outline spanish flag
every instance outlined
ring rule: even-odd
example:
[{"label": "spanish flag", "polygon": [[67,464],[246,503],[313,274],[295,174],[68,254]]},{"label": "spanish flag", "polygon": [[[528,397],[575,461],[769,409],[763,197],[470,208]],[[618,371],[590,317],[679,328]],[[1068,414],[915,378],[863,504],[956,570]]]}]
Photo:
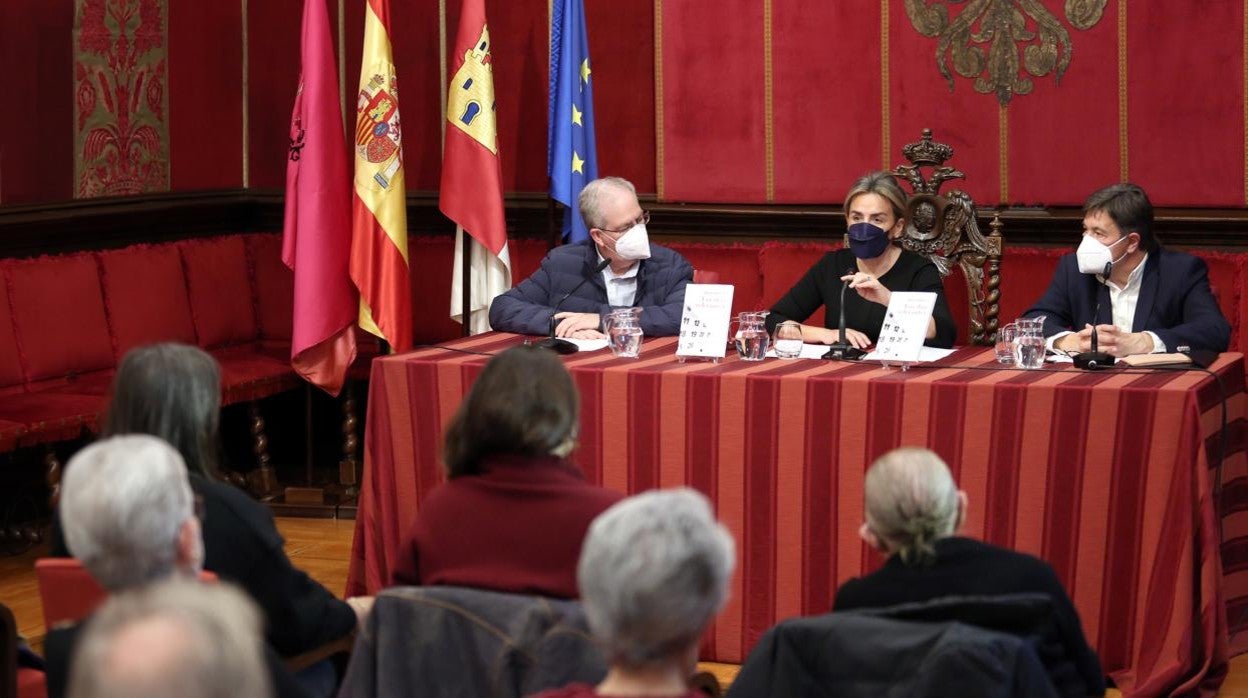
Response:
[{"label": "spanish flag", "polygon": [[337,77],[326,0],[305,0],[301,45],[301,74],[292,114],[287,171],[282,260],[294,272],[293,329],[290,364],[306,380],[332,394],[339,393],[356,352],[354,322],[358,300],[348,272],[347,257],[351,247],[350,170],[343,129]]},{"label": "spanish flag", "polygon": [[[451,77],[449,82],[444,127],[444,147],[439,209],[458,225],[453,276],[450,315],[475,333],[489,330],[488,309],[492,299],[511,287],[511,270],[505,225],[489,33],[483,0],[464,0],[456,38],[450,59]],[[472,238],[471,308],[462,309],[462,235],[465,230]]]},{"label": "spanish flag", "polygon": [[355,153],[355,168],[350,275],[360,293],[359,324],[361,328],[387,341],[393,351],[404,351],[412,346],[412,323],[405,194],[397,81],[389,36],[390,17],[388,0],[367,0],[360,84],[357,96],[355,126],[351,131]]}]

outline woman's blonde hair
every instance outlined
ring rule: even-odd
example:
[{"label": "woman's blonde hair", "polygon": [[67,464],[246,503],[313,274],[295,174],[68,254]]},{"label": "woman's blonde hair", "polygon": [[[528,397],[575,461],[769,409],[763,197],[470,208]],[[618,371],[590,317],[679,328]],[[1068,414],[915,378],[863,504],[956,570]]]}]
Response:
[{"label": "woman's blonde hair", "polygon": [[896,180],[893,175],[883,171],[876,171],[867,174],[856,180],[846,196],[843,207],[844,213],[848,217],[850,207],[854,199],[863,194],[875,194],[881,196],[889,202],[893,210],[894,217],[898,219],[904,218],[908,197]]}]

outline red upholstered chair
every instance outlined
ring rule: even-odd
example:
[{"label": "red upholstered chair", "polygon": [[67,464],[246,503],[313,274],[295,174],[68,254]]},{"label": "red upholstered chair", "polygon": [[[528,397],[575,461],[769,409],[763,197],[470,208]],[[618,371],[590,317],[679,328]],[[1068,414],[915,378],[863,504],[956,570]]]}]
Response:
[{"label": "red upholstered chair", "polygon": [[46,678],[43,671],[17,666],[18,639],[16,621],[10,609],[0,602],[0,696],[14,696],[18,698],[46,698]]},{"label": "red upholstered chair", "polygon": [[[107,591],[100,586],[78,560],[71,558],[39,558],[35,564],[35,569],[45,621],[45,627],[51,628],[60,623],[75,623],[87,617],[107,598]],[[218,578],[213,572],[203,571],[200,576],[201,581],[216,582]]]},{"label": "red upholstered chair", "polygon": [[157,342],[177,342],[194,345],[196,338],[181,257],[176,246],[171,244],[155,246],[140,245],[99,253],[101,279],[114,345],[115,359],[118,363],[131,348]]},{"label": "red upholstered chair", "polygon": [[[694,282],[731,284],[734,288],[732,308],[734,313],[766,308],[762,298],[763,278],[759,268],[759,246],[742,244],[722,245],[699,243],[677,243],[668,245],[687,259],[695,268]],[[705,281],[703,275],[711,270],[718,275],[718,281]]]},{"label": "red upholstered chair", "polygon": [[[828,252],[839,247],[828,243],[795,243],[767,242],[759,253],[759,265],[762,277],[762,308],[769,308],[777,301],[821,258]],[[805,322],[810,325],[823,326],[825,310],[821,307]]]},{"label": "red upholstered chair", "polygon": [[701,269],[695,269],[692,282],[698,284],[718,284],[720,281],[720,277],[719,272]]}]

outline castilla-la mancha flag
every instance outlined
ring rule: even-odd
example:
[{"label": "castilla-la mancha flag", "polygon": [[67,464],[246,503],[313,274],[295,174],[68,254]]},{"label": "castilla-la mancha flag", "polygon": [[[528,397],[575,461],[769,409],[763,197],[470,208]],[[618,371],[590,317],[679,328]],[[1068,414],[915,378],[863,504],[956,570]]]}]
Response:
[{"label": "castilla-la mancha flag", "polygon": [[350,254],[350,275],[360,292],[359,323],[361,328],[387,341],[393,351],[405,351],[412,346],[412,312],[407,237],[406,206],[397,81],[391,55],[389,0],[367,0],[360,82],[355,111],[356,119],[352,134],[355,156],[354,196],[352,202],[352,240]]},{"label": "castilla-la mancha flag", "polygon": [[292,115],[287,176],[282,260],[294,273],[294,297],[291,363],[297,374],[333,395],[340,393],[347,371],[356,355],[354,323],[358,301],[348,273],[347,261],[351,245],[350,198],[350,173],[339,98],[339,90],[328,16],[324,0],[305,0],[301,49],[301,76]]},{"label": "castilla-la mancha flag", "polygon": [[[511,287],[511,270],[505,225],[489,35],[483,0],[464,0],[456,38],[449,61],[451,77],[448,85],[442,174],[439,207],[457,226],[450,313],[452,318],[468,326],[473,334],[489,330],[488,309],[493,298]],[[464,230],[472,237],[471,278],[471,309],[462,309],[462,255]]]}]

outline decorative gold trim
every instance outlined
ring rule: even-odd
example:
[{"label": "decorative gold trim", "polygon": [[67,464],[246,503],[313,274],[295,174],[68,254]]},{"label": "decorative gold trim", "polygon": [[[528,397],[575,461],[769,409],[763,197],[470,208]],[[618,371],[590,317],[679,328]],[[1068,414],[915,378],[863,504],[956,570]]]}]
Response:
[{"label": "decorative gold trim", "polygon": [[340,92],[340,107],[342,111],[344,128],[349,132],[354,120],[349,118],[347,110],[345,60],[345,0],[338,0],[338,30],[337,34],[338,52],[338,68]]},{"label": "decorative gold trim", "polygon": [[1006,205],[1009,200],[1008,137],[1008,111],[1006,105],[998,104],[999,141],[999,201],[1000,205]]},{"label": "decorative gold trim", "polygon": [[1128,116],[1128,65],[1127,42],[1127,0],[1119,0],[1118,7],[1118,88],[1119,134],[1120,180],[1124,182],[1129,181]]},{"label": "decorative gold trim", "polygon": [[440,131],[441,137],[440,146],[444,153],[445,137],[445,128],[447,108],[448,68],[447,57],[447,25],[446,0],[439,0],[438,5],[439,39],[440,113]]},{"label": "decorative gold trim", "polygon": [[767,203],[772,203],[775,197],[774,156],[773,99],[772,28],[772,0],[764,0],[763,4],[764,18],[763,27],[764,49],[764,103],[765,167],[765,194]]},{"label": "decorative gold trim", "polygon": [[881,169],[890,170],[891,147],[890,120],[890,82],[889,49],[889,12],[890,4],[889,0],[880,0],[881,24],[881,38],[880,42],[881,52],[881,111],[882,133],[882,154]]},{"label": "decorative gold trim", "polygon": [[662,57],[662,0],[655,0],[654,4],[655,10],[654,24],[655,44],[655,60],[654,77],[655,91],[656,161],[655,165],[656,187],[656,199],[661,202],[665,200],[664,171],[664,133],[663,84]]},{"label": "decorative gold trim", "polygon": [[241,0],[242,66],[242,100],[241,104],[242,130],[242,189],[250,189],[250,175],[249,148],[250,144],[249,105],[249,33],[248,0]]}]

